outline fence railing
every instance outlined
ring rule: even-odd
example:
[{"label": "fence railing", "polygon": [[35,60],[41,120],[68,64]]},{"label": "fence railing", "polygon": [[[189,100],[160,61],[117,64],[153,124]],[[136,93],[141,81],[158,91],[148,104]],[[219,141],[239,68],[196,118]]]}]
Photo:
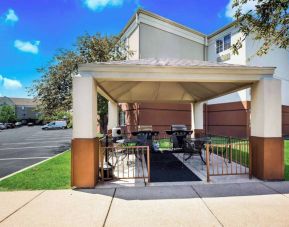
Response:
[{"label": "fence railing", "polygon": [[149,146],[114,146],[116,147],[110,146],[112,147],[100,147],[100,170],[99,177],[101,181],[116,179],[146,179],[149,183],[150,177],[150,151]]},{"label": "fence railing", "polygon": [[251,156],[250,147],[248,139],[242,139],[229,137],[211,136],[211,143],[206,144],[206,155],[207,177],[207,181],[210,182],[210,176],[235,175],[249,174],[250,179],[251,177]]}]

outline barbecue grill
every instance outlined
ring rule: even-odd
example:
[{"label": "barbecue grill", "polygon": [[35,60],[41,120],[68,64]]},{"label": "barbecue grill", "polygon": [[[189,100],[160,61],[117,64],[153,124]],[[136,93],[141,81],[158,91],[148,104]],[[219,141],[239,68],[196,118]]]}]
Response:
[{"label": "barbecue grill", "polygon": [[192,134],[194,132],[191,130],[187,130],[187,129],[186,125],[178,125],[174,124],[176,125],[171,125],[171,130],[167,130],[166,133],[171,136],[171,139],[173,143],[173,149],[182,149],[184,144],[184,140],[187,136]]},{"label": "barbecue grill", "polygon": [[153,138],[159,135],[159,131],[154,131],[152,130],[152,126],[138,126],[138,131],[131,132],[132,135],[137,137],[138,145],[142,146],[146,146],[146,145],[150,146],[151,149],[153,149]]}]

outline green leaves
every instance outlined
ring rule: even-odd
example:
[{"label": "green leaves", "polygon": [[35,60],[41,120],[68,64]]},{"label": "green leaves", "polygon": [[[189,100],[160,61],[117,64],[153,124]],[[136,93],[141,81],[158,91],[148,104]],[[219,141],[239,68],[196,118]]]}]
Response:
[{"label": "green leaves", "polygon": [[3,123],[15,122],[16,120],[16,118],[15,107],[6,105],[4,105],[0,107],[0,122]]},{"label": "green leaves", "polygon": [[[245,39],[250,35],[256,40],[261,40],[263,43],[259,50],[257,51],[257,55],[261,56],[267,54],[271,47],[276,46],[276,47],[286,49],[289,45],[289,0],[234,0],[233,4],[233,8],[236,8],[235,17],[237,20],[237,24],[240,28],[240,31],[245,35],[241,42]],[[244,11],[245,4],[252,1],[256,2],[255,10],[251,10],[247,12]],[[243,46],[238,42],[232,45],[233,53],[237,54],[239,49]]]},{"label": "green leaves", "polygon": [[[111,37],[103,36],[99,33],[93,35],[86,34],[78,38],[77,42],[73,50],[68,50],[60,49],[49,64],[45,67],[38,69],[42,76],[39,80],[34,81],[32,86],[29,90],[29,92],[34,98],[38,100],[38,110],[43,114],[44,118],[49,119],[54,116],[59,112],[68,111],[72,110],[72,75],[77,74],[78,72],[78,65],[81,64],[95,62],[105,62],[113,60],[122,60],[126,59],[128,55],[131,55],[124,43],[120,42],[118,37],[112,36]],[[107,113],[107,101],[99,95],[98,100],[98,113],[100,116],[101,121],[105,121],[105,116]]]}]

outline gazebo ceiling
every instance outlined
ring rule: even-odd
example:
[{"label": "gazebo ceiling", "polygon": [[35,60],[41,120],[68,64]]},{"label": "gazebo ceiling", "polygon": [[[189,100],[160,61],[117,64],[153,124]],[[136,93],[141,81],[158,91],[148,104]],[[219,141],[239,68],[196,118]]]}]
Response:
[{"label": "gazebo ceiling", "polygon": [[272,77],[275,68],[269,67],[260,67],[237,65],[200,61],[172,59],[142,59],[140,60],[133,60],[102,63],[95,63],[80,65],[79,70],[81,76],[90,76],[94,77],[99,89],[99,93],[112,100],[119,103],[124,102],[172,102],[185,103],[203,101],[207,100],[249,87],[255,82],[264,77]]},{"label": "gazebo ceiling", "polygon": [[120,103],[123,102],[179,102],[183,103],[190,102],[194,102],[206,100],[238,90],[242,88],[250,86],[250,84],[244,83],[240,83],[236,84],[232,83],[215,83],[185,82],[154,82],[156,81],[149,82],[141,81],[134,82],[112,81],[114,82],[106,81],[98,82],[98,85],[101,90],[110,95],[112,99]]}]

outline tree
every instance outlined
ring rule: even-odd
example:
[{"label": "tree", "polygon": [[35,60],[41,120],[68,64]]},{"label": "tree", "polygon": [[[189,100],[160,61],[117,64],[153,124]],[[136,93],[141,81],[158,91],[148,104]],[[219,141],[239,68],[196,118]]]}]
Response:
[{"label": "tree", "polygon": [[[86,35],[79,37],[74,50],[61,50],[55,55],[50,63],[45,67],[38,69],[42,76],[39,80],[34,81],[32,86],[29,90],[30,94],[39,102],[38,108],[45,118],[50,118],[55,115],[55,113],[63,111],[70,111],[72,107],[72,76],[78,73],[78,64],[97,62],[105,62],[113,60],[124,60],[127,56],[131,54],[123,43],[119,41],[118,37],[113,36],[109,37],[98,34],[94,35],[90,35],[86,34]],[[98,98],[98,113],[100,117],[100,125],[103,126],[107,112],[107,100],[99,95]]]},{"label": "tree", "polygon": [[16,120],[16,118],[15,107],[11,106],[5,105],[0,107],[0,122],[4,123],[15,122]]},{"label": "tree", "polygon": [[[240,27],[240,31],[244,34],[244,37],[240,38],[236,43],[232,45],[233,53],[237,54],[239,49],[242,47],[242,43],[250,34],[256,40],[261,40],[262,44],[256,54],[260,56],[268,53],[271,47],[274,46],[285,49],[289,47],[289,0],[234,0],[232,7],[236,9],[234,17],[236,18],[237,25]],[[246,5],[253,2],[255,3],[255,8],[245,12]]]}]

